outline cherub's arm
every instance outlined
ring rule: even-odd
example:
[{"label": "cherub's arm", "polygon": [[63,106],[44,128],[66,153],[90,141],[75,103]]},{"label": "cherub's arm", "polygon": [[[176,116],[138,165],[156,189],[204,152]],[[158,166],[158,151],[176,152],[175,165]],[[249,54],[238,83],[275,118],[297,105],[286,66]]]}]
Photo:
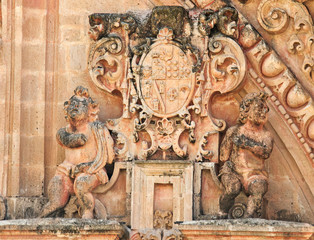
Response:
[{"label": "cherub's arm", "polygon": [[265,136],[262,142],[261,141],[261,146],[256,146],[255,150],[254,148],[254,153],[264,159],[270,158],[269,157],[272,151],[273,147],[273,139],[270,133],[269,132],[265,132]]},{"label": "cherub's arm", "polygon": [[261,141],[257,141],[248,137],[244,135],[240,135],[236,142],[235,143],[238,147],[249,150],[250,151],[257,156],[261,158],[265,159],[269,158],[271,151],[272,153],[273,144],[273,140],[270,133],[265,131],[263,134],[265,134],[265,135]]},{"label": "cherub's arm", "polygon": [[230,156],[233,146],[232,138],[233,134],[236,129],[236,127],[232,127],[228,129],[224,138],[221,144],[220,151],[220,161],[224,162],[228,160]]},{"label": "cherub's arm", "polygon": [[78,173],[81,173],[86,171],[86,169],[88,169],[91,165],[92,167],[93,161],[89,162],[86,162],[78,164],[73,167],[72,168],[70,172],[70,176],[73,178],[75,178]]},{"label": "cherub's arm", "polygon": [[62,146],[70,148],[77,148],[82,146],[86,143],[87,139],[87,137],[83,134],[78,133],[80,134],[71,133],[67,132],[66,127],[59,129],[56,136],[58,143]]}]

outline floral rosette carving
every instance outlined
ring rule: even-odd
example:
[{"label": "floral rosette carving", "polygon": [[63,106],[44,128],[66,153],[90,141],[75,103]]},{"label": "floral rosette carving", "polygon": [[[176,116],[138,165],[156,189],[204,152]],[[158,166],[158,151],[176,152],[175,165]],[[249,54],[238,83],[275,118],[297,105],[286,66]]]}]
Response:
[{"label": "floral rosette carving", "polygon": [[154,228],[167,229],[171,229],[173,225],[173,213],[170,211],[166,211],[156,210],[154,214]]},{"label": "floral rosette carving", "polygon": [[169,119],[164,118],[164,119],[158,121],[157,124],[157,130],[160,134],[165,135],[170,135],[174,130],[172,121],[167,120]]}]

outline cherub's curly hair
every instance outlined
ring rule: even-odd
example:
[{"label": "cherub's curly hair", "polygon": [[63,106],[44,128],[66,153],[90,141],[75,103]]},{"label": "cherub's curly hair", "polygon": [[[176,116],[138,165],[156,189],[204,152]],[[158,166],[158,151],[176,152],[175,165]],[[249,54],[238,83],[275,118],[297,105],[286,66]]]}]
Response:
[{"label": "cherub's curly hair", "polygon": [[261,100],[265,102],[268,97],[268,94],[265,92],[256,92],[254,93],[250,93],[245,96],[242,100],[240,104],[240,113],[237,121],[238,121],[239,124],[243,124],[246,123],[248,117],[248,113],[250,109],[252,103],[256,100]]},{"label": "cherub's curly hair", "polygon": [[88,89],[81,86],[78,86],[74,91],[74,95],[67,101],[64,102],[64,111],[66,120],[68,118],[67,114],[67,110],[72,100],[76,97],[82,97],[86,99],[88,106],[90,118],[90,121],[94,121],[98,119],[99,108],[99,104],[90,97]]}]

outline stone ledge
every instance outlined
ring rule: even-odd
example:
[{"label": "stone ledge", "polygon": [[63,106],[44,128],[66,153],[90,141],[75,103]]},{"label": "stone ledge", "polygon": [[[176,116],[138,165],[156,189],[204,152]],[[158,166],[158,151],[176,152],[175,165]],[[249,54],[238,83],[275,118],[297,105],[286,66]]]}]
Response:
[{"label": "stone ledge", "polygon": [[283,239],[310,239],[314,232],[314,227],[306,223],[302,223],[281,221],[258,219],[236,219],[232,220],[207,220],[193,221],[178,223],[175,227],[181,231],[185,239],[217,239],[221,240],[226,239]]},{"label": "stone ledge", "polygon": [[48,239],[95,239],[99,240],[104,239],[113,239],[115,240],[120,239],[126,235],[126,231],[124,227],[116,221],[102,220],[95,220],[75,219],[47,218],[45,219],[26,219],[12,220],[0,221],[0,239]]}]

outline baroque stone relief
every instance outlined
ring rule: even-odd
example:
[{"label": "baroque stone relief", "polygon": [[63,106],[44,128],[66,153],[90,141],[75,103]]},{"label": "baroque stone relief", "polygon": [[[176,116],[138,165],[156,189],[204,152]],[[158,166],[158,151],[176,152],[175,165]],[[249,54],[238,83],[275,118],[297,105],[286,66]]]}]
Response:
[{"label": "baroque stone relief", "polygon": [[[121,92],[123,99],[123,116],[119,119],[108,121],[108,128],[120,136],[121,141],[118,158],[122,160],[135,159],[185,159],[201,161],[207,159],[218,162],[218,150],[219,132],[225,129],[226,124],[223,120],[215,119],[211,113],[210,102],[216,92],[227,93],[237,88],[244,79],[246,64],[245,58],[239,46],[232,38],[239,34],[236,28],[237,12],[231,7],[222,8],[217,12],[204,12],[200,17],[198,29],[203,36],[203,42],[201,50],[191,44],[191,21],[186,10],[181,7],[165,7],[154,8],[146,23],[139,24],[134,31],[135,20],[130,16],[125,15],[95,14],[90,16],[91,30],[91,39],[96,40],[91,47],[89,64],[91,76],[95,84],[102,90],[110,92],[117,90]],[[213,28],[217,29],[222,33],[210,34]],[[105,20],[111,24],[102,24]],[[198,119],[202,120],[196,125]]]}]

